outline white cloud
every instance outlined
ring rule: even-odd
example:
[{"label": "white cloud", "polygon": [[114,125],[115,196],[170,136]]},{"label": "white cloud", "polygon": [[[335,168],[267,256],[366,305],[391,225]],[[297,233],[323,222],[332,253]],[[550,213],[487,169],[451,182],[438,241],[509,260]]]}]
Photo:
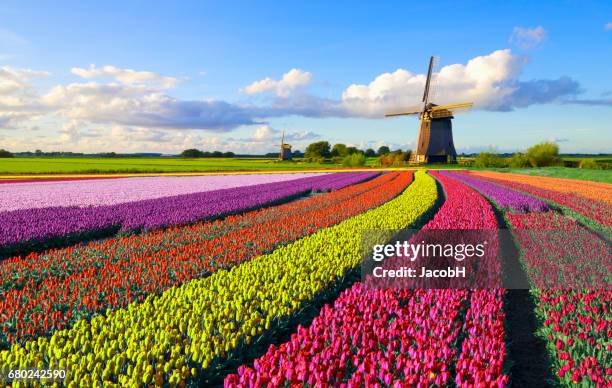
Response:
[{"label": "white cloud", "polygon": [[21,94],[32,90],[31,80],[36,77],[47,76],[47,72],[31,70],[29,69],[19,69],[8,66],[0,67],[0,93],[4,95],[13,94]]},{"label": "white cloud", "polygon": [[[275,129],[268,125],[263,125],[256,128],[253,137],[248,139],[243,140],[254,142],[266,142],[275,141],[280,144],[283,130]],[[288,142],[294,141],[299,142],[307,141],[320,138],[320,135],[307,130],[300,131],[285,131],[285,141]]]},{"label": "white cloud", "polygon": [[62,143],[75,143],[82,137],[78,128],[84,124],[76,120],[72,120],[63,126],[63,128],[59,131],[60,135],[60,139]]},{"label": "white cloud", "polygon": [[268,125],[263,125],[256,128],[253,138],[253,140],[258,141],[266,141],[279,136],[277,136],[280,132],[280,131],[272,129],[273,128]]},{"label": "white cloud", "polygon": [[35,90],[31,82],[34,78],[48,75],[48,73],[44,72],[27,69],[18,69],[7,66],[0,67],[0,128],[13,128],[18,124],[38,116],[44,113],[44,107],[39,104]]},{"label": "white cloud", "polygon": [[165,89],[171,88],[175,87],[178,82],[178,79],[174,77],[166,76],[150,71],[139,71],[131,69],[124,69],[109,65],[97,67],[93,64],[86,68],[81,68],[75,67],[71,69],[71,72],[79,77],[88,79],[100,77],[110,77],[124,84],[131,85],[155,85]]},{"label": "white cloud", "polygon": [[[402,69],[380,75],[368,84],[354,84],[347,87],[339,99],[322,98],[302,92],[293,93],[310,82],[310,73],[295,69],[288,72],[280,80],[258,81],[246,88],[252,93],[269,90],[277,94],[273,100],[262,106],[239,105],[219,100],[182,100],[168,95],[166,88],[174,83],[177,78],[161,76],[155,72],[120,69],[114,66],[97,67],[92,66],[87,69],[73,69],[74,73],[85,78],[111,76],[115,80],[108,83],[93,81],[56,86],[42,96],[35,95],[28,81],[32,78],[46,73],[1,68],[0,75],[0,125],[5,127],[49,111],[60,117],[93,124],[129,126],[162,129],[196,129],[217,132],[227,132],[243,125],[265,124],[265,119],[293,115],[308,117],[367,117],[378,118],[390,111],[407,108],[420,102],[426,76]],[[576,82],[566,77],[555,80],[520,81],[519,77],[526,62],[525,58],[515,56],[508,50],[499,50],[490,54],[473,58],[465,64],[456,64],[443,67],[437,75],[439,92],[433,101],[437,103],[475,101],[476,109],[505,110],[553,101],[559,97],[576,94],[579,88]]]},{"label": "white cloud", "polygon": [[131,127],[114,125],[111,129],[111,134],[114,139],[127,142],[156,142],[171,141],[172,137],[172,134],[166,131],[155,129],[140,127]]},{"label": "white cloud", "polygon": [[608,31],[612,31],[612,22],[611,22],[604,24],[604,30]]},{"label": "white cloud", "polygon": [[513,31],[508,41],[511,43],[517,44],[519,47],[527,49],[536,47],[542,43],[547,37],[547,31],[541,26],[532,28],[518,27],[514,27]]},{"label": "white cloud", "polygon": [[[155,150],[172,153],[187,148],[255,153],[273,151],[280,140],[280,130],[265,124],[269,118],[297,115],[307,117],[357,117],[382,118],[385,113],[406,109],[420,103],[426,76],[403,69],[381,74],[368,83],[349,85],[338,98],[321,98],[301,90],[311,82],[311,73],[296,69],[289,71],[279,80],[262,80],[249,85],[247,93],[273,92],[275,96],[261,105],[240,105],[220,100],[183,100],[169,95],[168,88],[176,83],[176,78],[163,76],[153,72],[121,69],[113,66],[91,67],[84,69],[73,68],[74,73],[86,79],[82,82],[58,85],[39,95],[32,84],[34,79],[47,73],[24,69],[0,68],[0,128],[32,128],[38,126],[54,129],[58,136],[40,141],[20,130],[24,147],[47,145],[43,148],[101,151],[114,150],[118,152]],[[580,90],[578,83],[566,76],[558,79],[522,81],[520,77],[527,60],[507,50],[501,50],[470,59],[467,63],[444,66],[437,75],[438,91],[434,103],[473,101],[476,109],[501,111],[564,99],[571,103],[609,105],[609,100],[578,100],[574,97]],[[296,149],[321,136],[308,130],[296,131],[286,132],[286,140]],[[199,130],[220,133],[229,132],[241,126],[254,126],[252,137],[240,138],[203,134]]]},{"label": "white cloud", "polygon": [[56,86],[41,99],[44,103],[57,109],[58,114],[70,118],[96,123],[107,123],[123,125],[171,129],[203,129],[212,131],[225,132],[242,125],[248,125],[257,124],[249,111],[241,107],[220,100],[182,100],[171,97],[158,90],[140,85],[127,85],[114,83],[108,84],[100,84],[92,82]]},{"label": "white cloud", "polygon": [[301,142],[313,140],[321,138],[321,135],[318,134],[311,131],[305,130],[301,131],[293,132],[286,134],[285,139],[287,141],[297,142]]},{"label": "white cloud", "polygon": [[287,97],[292,93],[310,84],[313,75],[309,72],[305,72],[296,68],[294,68],[283,75],[282,79],[278,80],[275,80],[269,77],[258,81],[256,81],[244,88],[244,92],[248,94],[254,94],[266,92],[272,92],[281,97]]},{"label": "white cloud", "polygon": [[251,106],[249,109],[255,117],[267,118],[268,117],[279,117],[293,115],[308,117],[346,117],[350,115],[344,108],[339,100],[323,98],[304,93],[300,93],[285,97],[276,97],[269,105],[257,107]]},{"label": "white cloud", "polygon": [[[538,80],[523,82],[518,80],[526,62],[525,58],[513,55],[509,49],[495,51],[490,54],[473,58],[465,64],[454,64],[442,67],[436,75],[436,93],[432,101],[439,104],[447,103],[474,102],[476,109],[504,111],[533,104],[553,101],[560,97],[577,93],[579,88],[577,83],[569,78],[563,77],[557,80]],[[420,104],[426,79],[425,74],[415,74],[403,69],[399,69],[391,73],[383,73],[368,84],[352,84],[342,93],[342,105],[351,115],[376,118],[393,111],[402,111]]]}]

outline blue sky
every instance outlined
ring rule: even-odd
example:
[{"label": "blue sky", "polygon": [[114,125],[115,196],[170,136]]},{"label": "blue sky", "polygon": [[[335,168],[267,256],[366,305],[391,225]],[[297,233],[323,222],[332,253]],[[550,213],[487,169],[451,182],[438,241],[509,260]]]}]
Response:
[{"label": "blue sky", "polygon": [[443,2],[409,4],[405,2],[230,2],[181,2],[177,4],[144,2],[43,2],[7,1],[0,8],[0,147],[18,151],[33,149],[77,151],[155,151],[172,153],[191,147],[258,153],[275,150],[280,130],[284,129],[296,149],[318,139],[375,147],[383,144],[410,149],[418,131],[416,118],[382,119],[384,112],[418,105],[422,91],[422,80],[430,54],[439,57],[437,88],[439,102],[475,101],[475,109],[454,119],[454,138],[459,152],[492,148],[502,151],[515,151],[544,140],[557,141],[563,152],[612,152],[612,3],[603,1],[475,2]]}]

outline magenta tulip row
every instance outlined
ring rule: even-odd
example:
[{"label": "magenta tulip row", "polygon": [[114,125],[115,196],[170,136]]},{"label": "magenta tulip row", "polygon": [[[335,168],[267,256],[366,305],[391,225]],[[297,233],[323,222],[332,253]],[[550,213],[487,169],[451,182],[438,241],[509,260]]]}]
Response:
[{"label": "magenta tulip row", "polygon": [[497,203],[503,209],[521,213],[533,211],[545,211],[549,210],[549,205],[545,202],[532,196],[509,189],[490,182],[484,181],[462,172],[443,171],[441,174],[449,176],[459,180],[479,191]]},{"label": "magenta tulip row", "polygon": [[229,375],[224,382],[226,387],[282,386],[286,384],[306,383],[311,386],[326,386],[357,387],[382,385],[443,386],[453,380],[451,362],[456,356],[455,344],[461,327],[460,315],[469,298],[469,291],[445,290],[373,290],[364,287],[362,283],[358,283],[340,295],[332,307],[326,305],[308,328],[299,327],[289,341],[278,346],[271,346],[266,354],[254,362],[253,368],[240,367],[237,374]]}]

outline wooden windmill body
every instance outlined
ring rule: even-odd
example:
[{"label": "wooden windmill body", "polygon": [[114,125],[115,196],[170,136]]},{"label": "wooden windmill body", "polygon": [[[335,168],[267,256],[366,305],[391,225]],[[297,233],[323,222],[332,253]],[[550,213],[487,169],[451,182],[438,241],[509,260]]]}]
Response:
[{"label": "wooden windmill body", "polygon": [[464,103],[444,105],[437,105],[429,102],[430,87],[435,59],[431,57],[428,69],[428,73],[423,98],[423,108],[406,112],[387,114],[386,117],[390,117],[408,115],[419,115],[420,120],[419,125],[419,132],[415,150],[411,155],[410,161],[416,163],[456,163],[457,156],[453,140],[452,129],[453,112],[458,109],[465,109],[471,107],[473,103]]},{"label": "wooden windmill body", "polygon": [[291,160],[292,158],[292,147],[290,144],[286,144],[284,141],[284,132],[283,130],[281,143],[280,145],[279,160],[283,161],[284,160]]}]

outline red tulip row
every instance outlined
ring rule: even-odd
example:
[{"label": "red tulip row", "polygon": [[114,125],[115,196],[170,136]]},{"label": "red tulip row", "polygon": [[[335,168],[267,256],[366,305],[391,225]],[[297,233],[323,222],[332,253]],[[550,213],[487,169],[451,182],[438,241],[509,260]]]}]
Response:
[{"label": "red tulip row", "polygon": [[534,186],[527,183],[522,183],[490,177],[478,176],[478,179],[484,180],[533,195],[559,204],[587,217],[596,221],[602,225],[610,227],[612,224],[612,207],[609,203],[588,198],[571,193],[565,192],[564,193]]},{"label": "red tulip row", "polygon": [[[612,253],[609,242],[576,221],[555,211],[550,212],[518,214],[510,212],[505,213],[521,252],[527,274],[532,285],[538,288],[531,290],[536,298],[536,312],[542,321],[541,335],[545,338],[552,357],[553,366],[562,384],[583,384],[587,386],[612,387],[612,363],[610,356],[612,349],[612,292],[609,287],[612,276]],[[509,184],[488,178],[492,181],[550,199],[571,207],[562,197],[572,198],[571,194],[554,195],[530,189],[527,185]],[[593,206],[594,201],[583,209]]]},{"label": "red tulip row", "polygon": [[[486,290],[474,291],[450,289],[427,290],[419,289],[412,290],[374,289],[363,283],[358,283],[339,296],[332,307],[326,305],[308,328],[299,327],[289,341],[278,346],[271,346],[266,354],[254,362],[253,367],[241,366],[236,374],[227,376],[224,386],[263,386],[308,385],[357,387],[362,386],[413,386],[424,387],[445,385],[454,382],[461,387],[486,384],[504,386],[509,379],[501,371],[505,357],[502,299],[503,290]],[[445,188],[446,200],[436,215],[424,228],[431,229],[497,229],[497,224],[491,205],[474,190],[453,179],[433,172]],[[458,338],[462,331],[466,334],[462,347],[458,350]],[[453,377],[453,365],[457,359],[456,373]]]},{"label": "red tulip row", "polygon": [[522,251],[522,255],[530,281],[536,287],[541,289],[560,288],[604,288],[610,285],[612,274],[612,254],[609,243],[601,238],[596,234],[574,220],[555,212],[516,214],[507,213],[506,217],[514,229],[515,238]]},{"label": "red tulip row", "polygon": [[542,322],[541,334],[547,340],[548,348],[553,356],[553,366],[561,382],[568,385],[582,383],[587,386],[612,387],[612,361],[610,357],[612,350],[612,292],[609,287],[612,276],[612,252],[608,243],[575,221],[559,214],[550,212],[541,214],[507,215],[519,243],[531,282],[539,288],[533,291],[537,299],[536,311]]},{"label": "red tulip row", "polygon": [[548,341],[548,349],[554,356],[554,365],[561,383],[569,385],[582,383],[586,386],[611,387],[612,383],[612,294],[611,290],[589,291],[563,290],[539,290],[534,293],[539,299],[538,310],[543,322],[541,333]]},{"label": "red tulip row", "polygon": [[236,265],[255,256],[271,251],[278,245],[290,242],[380,205],[398,195],[412,180],[412,172],[386,174],[371,181],[334,192],[276,207],[272,207],[210,223],[203,223],[181,228],[173,228],[144,235],[113,239],[81,247],[51,251],[45,254],[31,255],[25,260],[12,259],[2,265],[0,275],[0,336],[3,346],[40,336],[69,326],[80,318],[88,318],[109,308],[114,309],[123,307],[152,293],[160,293],[171,287],[220,269]]}]

